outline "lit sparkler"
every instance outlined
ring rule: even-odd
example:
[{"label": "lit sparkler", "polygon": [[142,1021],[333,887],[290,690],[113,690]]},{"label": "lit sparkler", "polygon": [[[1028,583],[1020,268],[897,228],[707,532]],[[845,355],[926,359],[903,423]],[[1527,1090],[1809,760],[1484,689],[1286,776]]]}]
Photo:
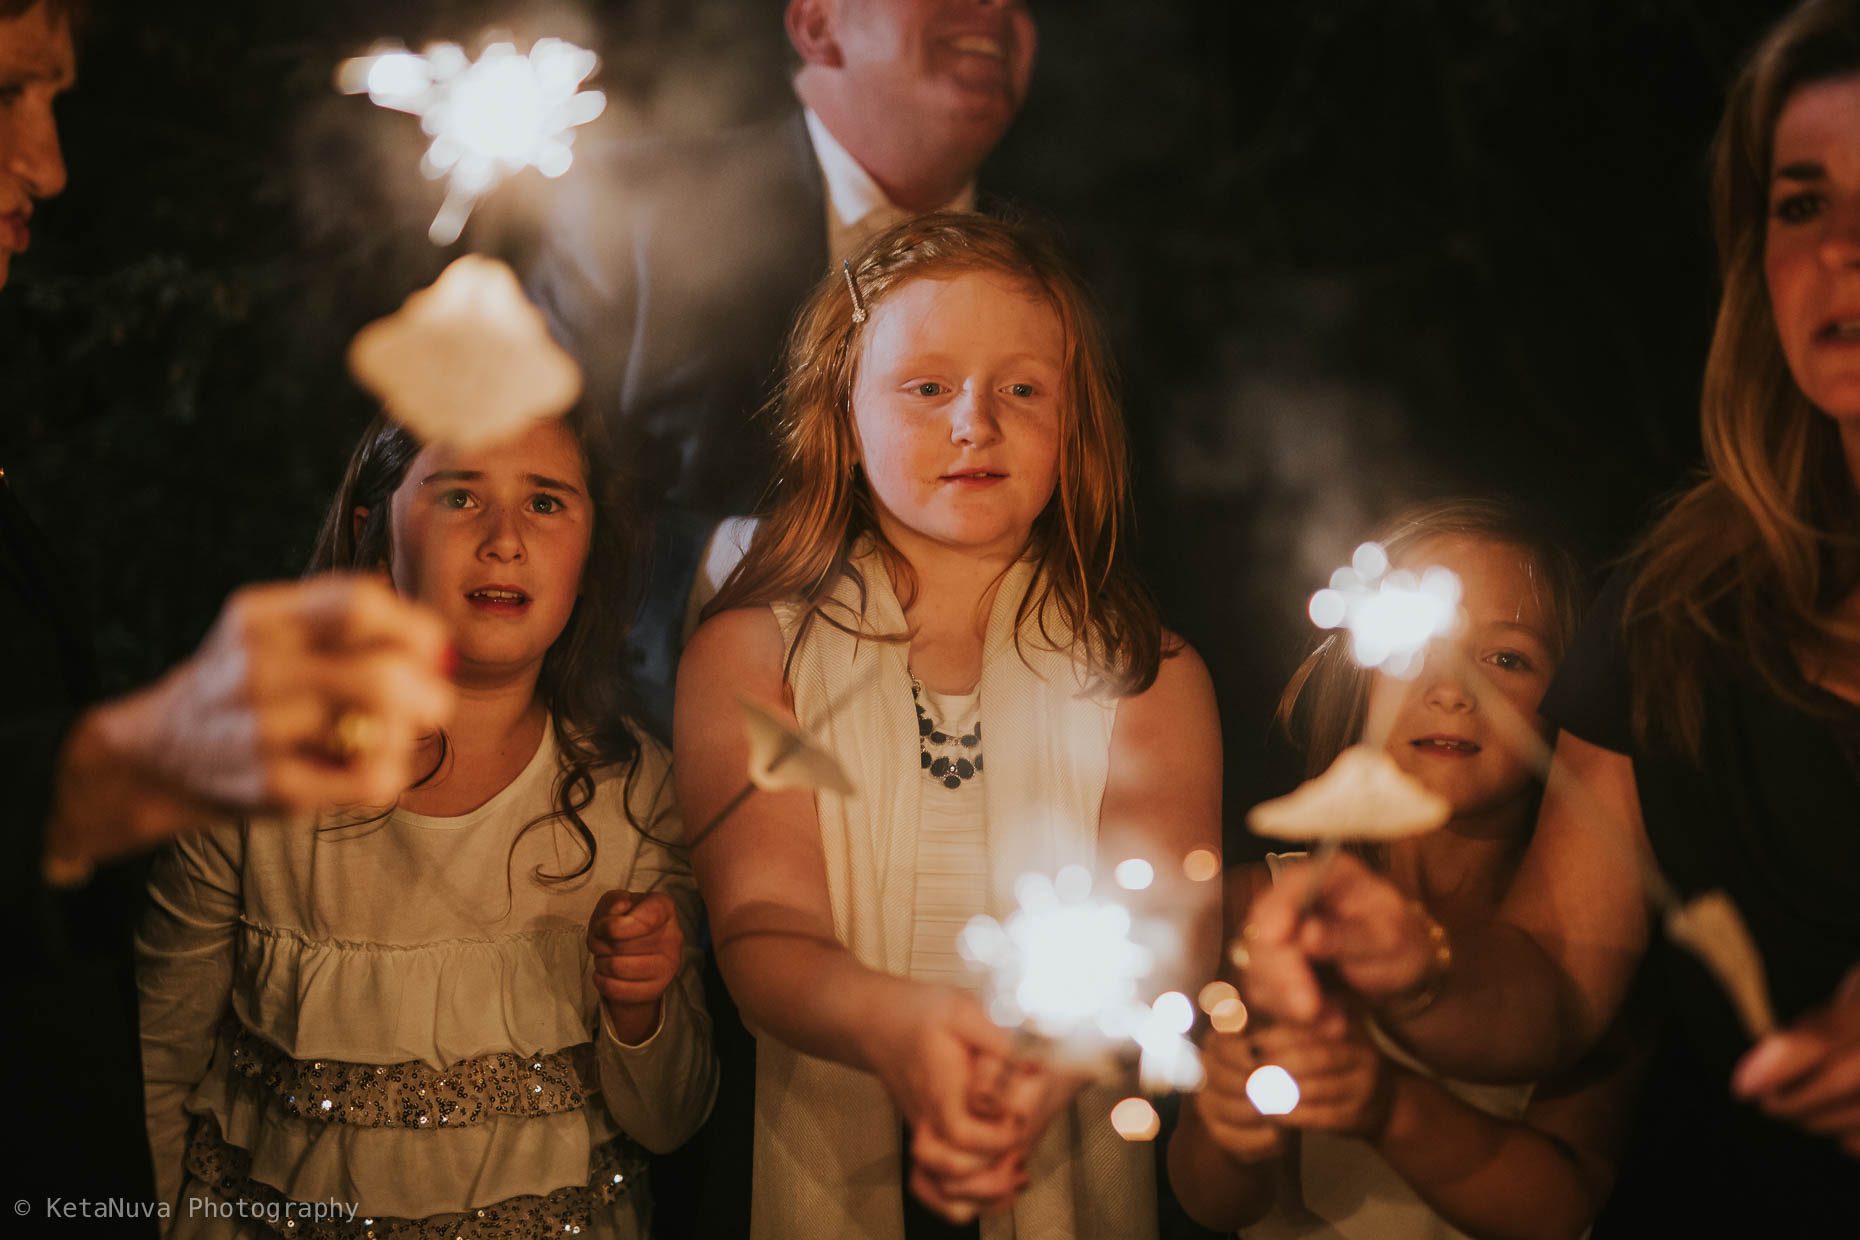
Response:
[{"label": "lit sparkler", "polygon": [[1351,655],[1362,667],[1380,670],[1402,678],[1411,678],[1420,671],[1428,645],[1436,638],[1451,635],[1460,625],[1461,582],[1451,571],[1434,566],[1419,575],[1403,570],[1390,571],[1387,554],[1379,544],[1371,542],[1358,546],[1350,565],[1336,570],[1328,587],[1313,594],[1308,607],[1312,621],[1323,629],[1346,628],[1351,634]]},{"label": "lit sparkler", "polygon": [[984,998],[992,1021],[1017,1032],[1047,1060],[1078,1066],[1100,1066],[1121,1046],[1133,1044],[1140,1049],[1139,1075],[1146,1089],[1197,1089],[1204,1079],[1199,1054],[1186,1036],[1194,1021],[1193,1006],[1185,995],[1169,991],[1147,1006],[1139,998],[1140,983],[1155,969],[1155,953],[1131,938],[1135,920],[1122,904],[1092,897],[1092,875],[1083,866],[1065,866],[1052,880],[1041,874],[1023,875],[1014,886],[1019,907],[1003,923],[986,915],[973,918],[958,937],[958,951],[986,977]]},{"label": "lit sparkler", "polygon": [[434,243],[446,246],[457,240],[476,203],[507,177],[531,166],[547,177],[559,177],[571,167],[574,129],[597,118],[606,106],[603,92],[579,88],[599,65],[596,54],[560,39],[544,38],[523,55],[509,42],[493,42],[475,62],[455,43],[434,44],[418,55],[397,47],[340,62],[335,79],[342,93],[366,93],[374,104],[420,116],[423,131],[432,138],[420,167],[429,179],[447,178],[447,194],[427,234]]}]

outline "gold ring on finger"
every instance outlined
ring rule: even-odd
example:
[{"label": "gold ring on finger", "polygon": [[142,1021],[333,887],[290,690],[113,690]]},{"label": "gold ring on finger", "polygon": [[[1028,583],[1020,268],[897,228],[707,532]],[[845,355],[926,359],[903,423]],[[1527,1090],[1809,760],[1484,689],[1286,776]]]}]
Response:
[{"label": "gold ring on finger", "polygon": [[361,710],[345,709],[336,718],[329,732],[328,749],[337,760],[347,763],[378,748],[384,739],[385,727],[379,716]]}]

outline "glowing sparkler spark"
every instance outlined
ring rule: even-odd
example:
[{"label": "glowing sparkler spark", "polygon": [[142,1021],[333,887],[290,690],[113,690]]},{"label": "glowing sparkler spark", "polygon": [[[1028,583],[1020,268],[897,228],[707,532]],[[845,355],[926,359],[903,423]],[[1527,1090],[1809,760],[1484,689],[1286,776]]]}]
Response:
[{"label": "glowing sparkler spark", "polygon": [[1151,1141],[1160,1133],[1160,1119],[1152,1104],[1140,1097],[1130,1097],[1122,1100],[1112,1108],[1110,1116],[1113,1129],[1127,1141]]},{"label": "glowing sparkler spark", "polygon": [[1130,858],[1118,864],[1114,871],[1114,878],[1118,885],[1127,890],[1135,891],[1147,889],[1154,880],[1154,869],[1151,863],[1141,858]]},{"label": "glowing sparkler spark", "polygon": [[1081,1064],[1104,1059],[1116,1045],[1133,1041],[1141,1050],[1139,1074],[1148,1089],[1197,1089],[1204,1078],[1198,1053],[1185,1035],[1195,1016],[1188,996],[1170,991],[1148,1007],[1139,1000],[1139,983],[1155,968],[1154,952],[1131,939],[1134,921],[1123,905],[1092,897],[1092,874],[1082,866],[1066,866],[1051,880],[1040,874],[1023,875],[1014,886],[1019,906],[1003,923],[987,916],[973,917],[958,937],[958,951],[986,976],[986,1003],[991,1019],[1005,1027],[1023,1030],[1044,1043],[1053,1058]]},{"label": "glowing sparkler spark", "polygon": [[988,971],[993,995],[1002,1002],[991,1004],[991,1016],[1011,1027],[1025,1026],[1040,1036],[1060,1041],[1088,1031],[1107,1013],[1122,1013],[1136,1002],[1138,983],[1155,965],[1151,951],[1131,941],[1132,916],[1120,904],[1090,899],[1090,873],[1080,866],[1067,866],[1053,881],[1040,874],[1023,875],[1015,888],[1020,907],[1002,924],[987,916],[972,918],[958,939],[958,950],[972,963]]},{"label": "glowing sparkler spark", "polygon": [[1219,855],[1208,849],[1194,849],[1186,855],[1183,862],[1183,869],[1186,877],[1195,882],[1205,882],[1218,876],[1222,870]]},{"label": "glowing sparkler spark", "polygon": [[530,166],[548,177],[559,177],[571,167],[574,129],[597,118],[606,106],[604,93],[579,87],[599,67],[596,54],[559,39],[544,38],[521,55],[510,42],[492,42],[474,62],[454,43],[431,44],[420,56],[398,48],[344,61],[337,67],[337,88],[346,94],[366,93],[374,104],[418,115],[431,141],[420,168],[429,179],[447,178],[447,196],[429,231],[429,239],[442,246],[456,241],[476,203],[507,177]]},{"label": "glowing sparkler spark", "polygon": [[1216,1004],[1209,1013],[1211,1028],[1220,1033],[1238,1033],[1245,1029],[1249,1019],[1249,1014],[1242,1000],[1237,997],[1223,1000]]},{"label": "glowing sparkler spark", "polygon": [[1202,1011],[1211,1015],[1218,1005],[1226,1001],[1239,999],[1238,991],[1232,984],[1222,980],[1217,980],[1206,983],[1197,994],[1197,1005]]},{"label": "glowing sparkler spark", "polygon": [[1205,1072],[1197,1049],[1187,1036],[1194,1023],[1194,1009],[1187,996],[1179,992],[1166,992],[1155,1000],[1148,1015],[1140,1022],[1133,1036],[1142,1051],[1139,1066],[1139,1082],[1144,1088],[1155,1092],[1199,1089],[1205,1082]]},{"label": "glowing sparkler spark", "polygon": [[1245,1088],[1248,1098],[1261,1115],[1284,1115],[1296,1108],[1300,1097],[1299,1087],[1294,1079],[1283,1067],[1268,1064],[1256,1069],[1248,1078]]},{"label": "glowing sparkler spark", "polygon": [[1445,568],[1431,567],[1418,576],[1406,570],[1390,571],[1386,552],[1377,543],[1365,543],[1358,547],[1351,565],[1336,570],[1328,588],[1317,591],[1309,601],[1309,616],[1321,629],[1346,628],[1351,632],[1351,655],[1360,665],[1408,679],[1419,672],[1427,645],[1436,638],[1450,635],[1459,627],[1461,587],[1457,576]]}]

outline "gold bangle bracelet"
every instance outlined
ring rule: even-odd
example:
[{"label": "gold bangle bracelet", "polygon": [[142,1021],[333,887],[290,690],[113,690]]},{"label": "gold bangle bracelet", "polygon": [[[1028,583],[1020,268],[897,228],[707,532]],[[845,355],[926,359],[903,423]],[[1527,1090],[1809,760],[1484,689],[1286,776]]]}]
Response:
[{"label": "gold bangle bracelet", "polygon": [[42,858],[41,876],[46,886],[59,890],[71,890],[84,886],[94,874],[94,864],[87,858],[72,858],[57,856],[47,853]]},{"label": "gold bangle bracelet", "polygon": [[1433,950],[1432,967],[1419,990],[1393,997],[1378,1008],[1378,1014],[1390,1020],[1403,1021],[1417,1016],[1431,1008],[1444,989],[1453,960],[1453,954],[1446,928],[1417,900],[1410,901],[1409,908],[1425,922],[1427,934]]}]

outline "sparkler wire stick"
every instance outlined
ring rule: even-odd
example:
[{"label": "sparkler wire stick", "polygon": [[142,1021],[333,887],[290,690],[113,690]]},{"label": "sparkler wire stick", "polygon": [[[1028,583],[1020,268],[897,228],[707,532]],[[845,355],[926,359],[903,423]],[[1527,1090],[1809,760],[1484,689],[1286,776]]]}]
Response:
[{"label": "sparkler wire stick", "polygon": [[[710,820],[687,840],[685,845],[687,849],[693,849],[726,820],[758,790],[758,783],[750,778]],[[803,745],[796,739],[785,739],[781,748],[768,764],[768,770],[772,772],[803,749]]]},{"label": "sparkler wire stick", "polygon": [[[1371,693],[1361,745],[1378,752],[1385,748],[1389,733],[1419,681],[1410,681],[1400,697],[1384,695],[1380,702]],[[1334,835],[1321,839],[1310,855],[1305,873],[1306,887],[1298,909],[1301,919],[1313,911],[1319,901],[1322,882],[1342,847],[1342,840]]]},{"label": "sparkler wire stick", "polygon": [[[682,846],[688,853],[719,827],[756,792],[759,786],[753,775],[705,824],[683,842]],[[809,739],[797,729],[785,729],[780,745],[764,768],[764,775],[771,773],[793,758],[808,751]],[[855,694],[863,690],[873,678],[867,676],[846,687],[842,693],[827,704],[825,713],[829,719]],[[647,890],[652,890],[666,876],[662,874]],[[627,879],[630,886],[631,872]]]}]

